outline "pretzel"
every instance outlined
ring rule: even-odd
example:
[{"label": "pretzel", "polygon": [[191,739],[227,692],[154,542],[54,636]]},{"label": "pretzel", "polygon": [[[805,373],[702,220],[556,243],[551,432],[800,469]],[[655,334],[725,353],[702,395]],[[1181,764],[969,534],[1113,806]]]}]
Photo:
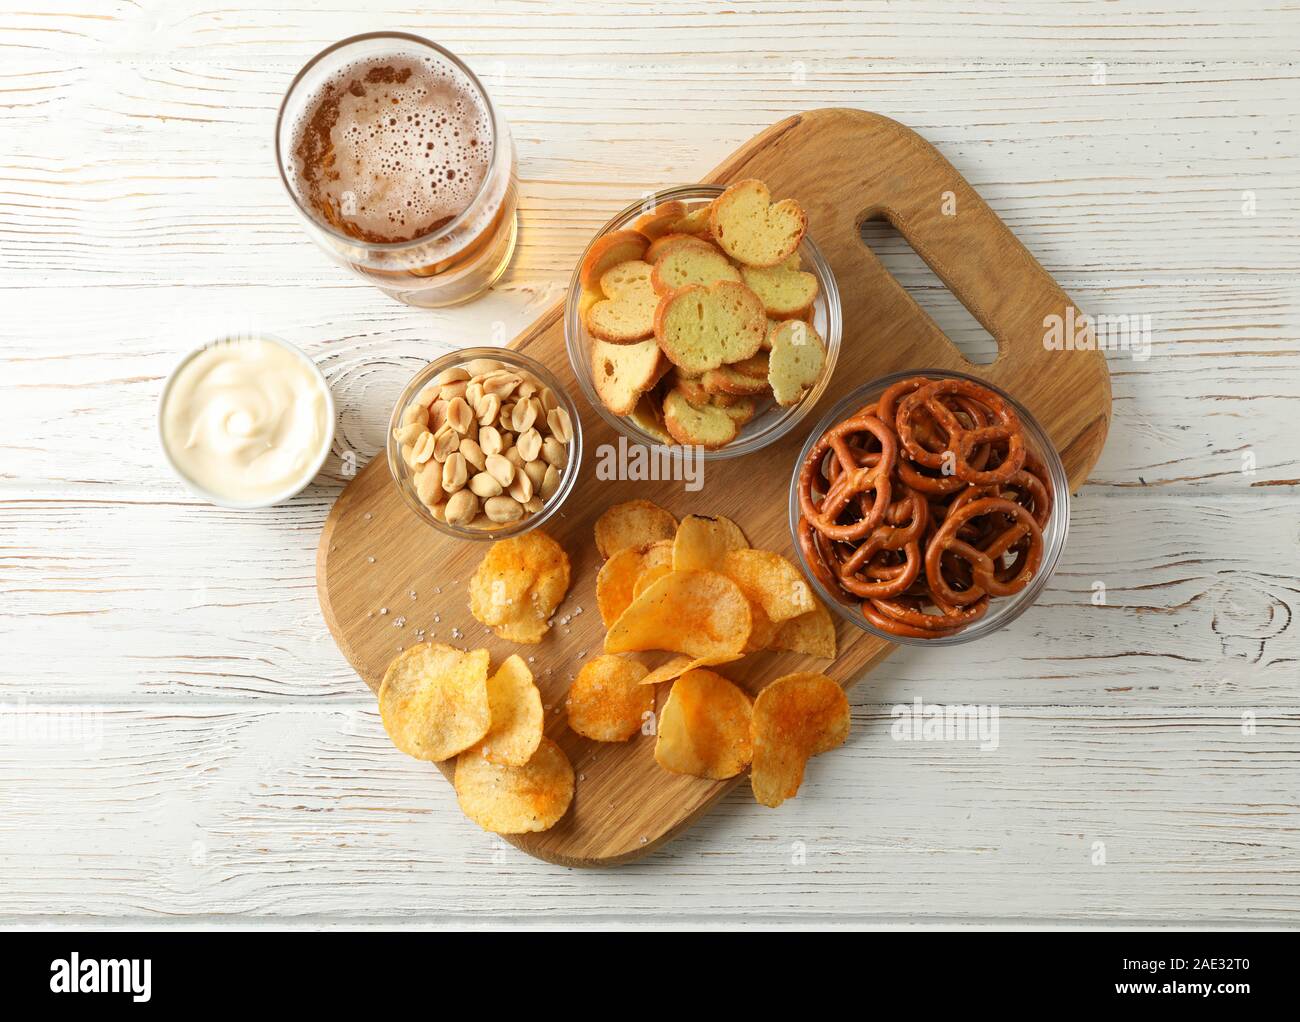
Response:
[{"label": "pretzel", "polygon": [[1020,593],[1037,573],[1043,559],[1043,533],[1052,515],[1052,483],[1041,460],[1028,450],[1019,416],[1005,398],[972,380],[917,376],[901,380],[820,437],[801,465],[797,483],[800,514],[796,530],[799,546],[815,578],[842,603],[859,606],[866,620],[881,631],[899,637],[934,638],[954,635],[987,613],[992,600]]}]

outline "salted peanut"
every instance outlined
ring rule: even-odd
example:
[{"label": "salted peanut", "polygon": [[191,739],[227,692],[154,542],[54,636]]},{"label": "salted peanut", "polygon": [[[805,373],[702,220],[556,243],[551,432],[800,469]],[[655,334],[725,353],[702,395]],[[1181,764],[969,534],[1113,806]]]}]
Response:
[{"label": "salted peanut", "polygon": [[486,459],[486,470],[503,488],[508,487],[513,480],[516,472],[516,467],[506,456],[499,454],[489,454]]},{"label": "salted peanut", "polygon": [[457,452],[449,456],[443,467],[442,480],[444,490],[448,493],[453,493],[464,488],[468,480],[468,464],[461,453]]},{"label": "salted peanut", "polygon": [[491,425],[486,425],[479,429],[478,444],[486,455],[492,455],[499,454],[503,448],[502,436],[498,429]]},{"label": "salted peanut", "polygon": [[465,381],[469,381],[474,374],[471,370],[465,367],[453,367],[444,370],[435,377],[434,383],[440,386]]},{"label": "salted peanut", "polygon": [[542,483],[540,487],[540,493],[543,499],[549,499],[558,489],[561,479],[561,475],[558,468],[552,465],[547,465]]},{"label": "salted peanut", "polygon": [[435,444],[433,435],[427,431],[423,431],[416,439],[412,445],[412,460],[414,464],[421,465],[429,460],[433,454]]},{"label": "salted peanut", "polygon": [[482,471],[485,467],[486,456],[477,441],[468,437],[463,437],[459,444],[458,451],[475,470]]},{"label": "salted peanut", "polygon": [[516,392],[521,399],[525,399],[537,395],[541,388],[541,384],[535,377],[528,373],[521,373],[522,380]]},{"label": "salted peanut", "polygon": [[425,385],[415,397],[414,402],[416,404],[427,406],[431,405],[433,401],[437,400],[441,388],[440,384],[434,382]]},{"label": "salted peanut", "polygon": [[477,421],[481,426],[488,426],[496,421],[501,408],[501,399],[495,394],[482,394],[474,408]]},{"label": "salted peanut", "polygon": [[532,498],[523,505],[525,511],[530,514],[535,514],[542,510],[545,504],[544,499],[535,494]]},{"label": "salted peanut", "polygon": [[483,505],[484,514],[493,522],[499,524],[504,524],[520,520],[523,516],[524,510],[521,503],[509,496],[498,495],[488,498]]},{"label": "salted peanut", "polygon": [[636,230],[623,230],[609,233],[596,240],[589,249],[583,261],[579,275],[580,283],[584,290],[599,289],[601,278],[607,270],[622,262],[643,259],[650,240]]},{"label": "salted peanut", "polygon": [[516,446],[508,448],[503,452],[503,456],[509,460],[515,467],[517,471],[521,471],[525,467],[526,463]]},{"label": "salted peanut", "polygon": [[429,410],[427,406],[419,404],[411,404],[404,410],[402,418],[402,425],[418,424],[423,427],[427,427],[429,420]]},{"label": "salted peanut", "polygon": [[463,381],[455,383],[446,384],[441,387],[439,391],[439,399],[451,402],[453,399],[462,398],[467,388],[467,383]]},{"label": "salted peanut", "polygon": [[587,329],[593,336],[612,343],[627,344],[650,337],[654,331],[655,310],[660,298],[651,283],[652,267],[643,261],[637,260],[615,265],[601,277],[601,289],[607,298],[593,305],[587,312],[584,322]]},{"label": "salted peanut", "polygon": [[511,418],[511,426],[517,434],[521,434],[531,429],[538,418],[541,411],[540,402],[527,398],[519,401],[514,407]]},{"label": "salted peanut", "polygon": [[599,340],[593,342],[591,348],[592,383],[601,400],[610,411],[619,415],[630,414],[642,394],[654,386],[667,362],[660,347],[653,338],[633,344],[614,344]]},{"label": "salted peanut", "polygon": [[789,407],[799,402],[807,390],[818,381],[825,363],[826,353],[821,339],[814,328],[801,320],[787,320],[776,327],[769,333],[771,349],[769,359],[768,381],[777,404]]},{"label": "salted peanut", "polygon": [[685,204],[677,199],[655,205],[654,209],[644,214],[633,223],[633,229],[652,241],[670,231],[672,227],[686,212]]},{"label": "salted peanut", "polygon": [[447,402],[440,399],[437,399],[429,406],[428,427],[430,431],[436,433],[445,424],[447,415]]},{"label": "salted peanut", "polygon": [[423,504],[430,506],[440,503],[445,499],[445,492],[441,483],[442,472],[441,467],[435,463],[426,465],[413,477],[417,495]]},{"label": "salted peanut", "polygon": [[448,409],[447,424],[459,434],[463,436],[467,435],[475,420],[474,415],[468,403],[460,395],[449,400]]},{"label": "salted peanut", "polygon": [[484,499],[496,496],[503,492],[503,487],[491,474],[485,471],[480,471],[469,480],[469,489],[477,496]]},{"label": "salted peanut", "polygon": [[543,441],[541,453],[544,460],[549,464],[557,468],[563,468],[567,463],[568,457],[566,447],[553,437],[548,437]]},{"label": "salted peanut", "polygon": [[526,471],[518,471],[508,489],[509,496],[522,505],[533,497],[533,483]]},{"label": "salted peanut", "polygon": [[540,492],[547,470],[550,466],[540,459],[536,459],[526,463],[523,470],[529,478],[533,485],[534,492]]},{"label": "salted peanut", "polygon": [[400,444],[413,446],[422,434],[429,432],[424,425],[417,422],[413,422],[408,424],[400,426],[393,434]]},{"label": "salted peanut", "polygon": [[428,506],[431,514],[434,519],[442,522],[446,522],[446,510],[447,502],[443,501]]},{"label": "salted peanut", "polygon": [[540,397],[543,409],[548,413],[559,406],[559,401],[555,392],[548,387],[545,387],[541,390]]},{"label": "salted peanut", "polygon": [[772,204],[769,188],[764,183],[755,179],[749,179],[730,186],[714,201],[710,216],[710,233],[721,249],[734,259],[749,266],[770,267],[780,264],[796,250],[807,229],[808,215],[796,201],[787,199]]},{"label": "salted peanut", "polygon": [[662,257],[654,266],[651,275],[651,285],[656,293],[662,296],[690,284],[709,286],[721,280],[741,281],[741,273],[726,256],[712,247],[680,246]]},{"label": "salted peanut", "polygon": [[489,358],[477,358],[467,362],[464,368],[467,374],[466,378],[483,376],[502,369],[503,365],[500,361]]},{"label": "salted peanut", "polygon": [[547,426],[553,436],[562,443],[567,444],[572,440],[572,423],[568,412],[563,408],[554,408],[546,416]]},{"label": "salted peanut", "polygon": [[445,519],[448,524],[457,525],[469,525],[477,516],[479,509],[479,499],[466,488],[452,494],[448,499],[445,506]]},{"label": "salted peanut", "polygon": [[537,429],[530,428],[516,436],[516,446],[522,459],[526,463],[537,459],[543,447],[543,440]]},{"label": "salted peanut", "polygon": [[476,408],[477,404],[483,396],[482,385],[479,380],[475,379],[468,382],[463,396],[466,402],[472,409]]},{"label": "salted peanut", "polygon": [[736,422],[724,409],[709,405],[699,406],[691,404],[680,390],[674,388],[665,395],[663,406],[665,427],[674,440],[685,445],[716,449],[724,446],[734,440],[739,428]]},{"label": "salted peanut", "polygon": [[516,403],[512,401],[503,401],[500,410],[498,418],[498,424],[503,433],[503,437],[507,437],[511,435],[512,431],[512,422]]},{"label": "salted peanut", "polygon": [[509,371],[501,371],[484,376],[481,381],[484,394],[492,394],[504,401],[515,389],[521,381],[518,375]]},{"label": "salted peanut", "polygon": [[445,463],[448,458],[458,450],[461,438],[459,434],[448,424],[444,424],[434,436],[434,445],[433,456],[434,460],[440,463]]},{"label": "salted peanut", "polygon": [[707,288],[699,285],[688,285],[665,297],[658,306],[655,318],[655,337],[667,358],[686,373],[696,375],[724,364],[748,358],[761,348],[767,324],[761,300],[740,282],[723,280]]}]

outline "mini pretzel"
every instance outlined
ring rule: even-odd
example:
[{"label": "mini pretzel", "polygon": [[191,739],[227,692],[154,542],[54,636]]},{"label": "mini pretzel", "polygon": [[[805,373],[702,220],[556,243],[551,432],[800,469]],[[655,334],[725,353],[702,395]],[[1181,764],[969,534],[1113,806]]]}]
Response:
[{"label": "mini pretzel", "polygon": [[879,630],[898,637],[933,638],[954,635],[986,614],[993,599],[1020,593],[1039,570],[1043,555],[1043,533],[1053,513],[1051,480],[1043,463],[1027,448],[1020,419],[1008,402],[990,389],[965,379],[931,379],[921,376],[901,380],[821,437],[802,464],[797,484],[800,514],[795,534],[813,576],[842,603],[859,605],[864,617]]}]

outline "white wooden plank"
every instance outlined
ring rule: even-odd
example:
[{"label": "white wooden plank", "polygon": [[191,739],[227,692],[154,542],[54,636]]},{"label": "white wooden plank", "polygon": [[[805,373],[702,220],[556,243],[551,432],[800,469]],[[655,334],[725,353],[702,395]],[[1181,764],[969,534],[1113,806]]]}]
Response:
[{"label": "white wooden plank", "polygon": [[[59,916],[250,920],[262,917],[518,924],[531,922],[880,921],[920,922],[951,918],[1126,922],[1171,916],[1193,921],[1294,921],[1300,904],[1293,875],[1300,821],[1294,783],[1298,718],[1295,713],[1261,713],[1249,735],[1237,710],[1167,713],[1001,709],[997,750],[981,751],[970,742],[907,742],[891,740],[892,707],[862,704],[848,746],[814,762],[800,796],[777,811],[762,810],[742,787],[703,823],[642,864],[608,871],[572,871],[539,863],[495,841],[461,816],[449,786],[428,767],[393,750],[371,709],[256,711],[241,707],[92,709],[83,731],[76,731],[71,705],[60,722],[35,705],[16,715],[25,725],[0,738],[0,783],[7,826],[0,833],[6,922]],[[37,738],[40,723],[66,726],[60,743]],[[1105,865],[1093,865],[1098,841],[1104,845]]]}]

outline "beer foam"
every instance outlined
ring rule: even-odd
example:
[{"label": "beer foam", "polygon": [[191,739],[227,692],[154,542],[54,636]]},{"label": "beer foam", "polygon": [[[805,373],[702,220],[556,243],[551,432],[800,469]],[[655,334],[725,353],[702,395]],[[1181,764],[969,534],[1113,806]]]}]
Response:
[{"label": "beer foam", "polygon": [[373,59],[346,66],[331,77],[312,100],[295,130],[294,151],[298,189],[308,206],[331,225],[369,243],[415,240],[440,228],[469,208],[482,186],[493,158],[492,124],[482,97],[462,71],[436,58],[394,57]]}]

